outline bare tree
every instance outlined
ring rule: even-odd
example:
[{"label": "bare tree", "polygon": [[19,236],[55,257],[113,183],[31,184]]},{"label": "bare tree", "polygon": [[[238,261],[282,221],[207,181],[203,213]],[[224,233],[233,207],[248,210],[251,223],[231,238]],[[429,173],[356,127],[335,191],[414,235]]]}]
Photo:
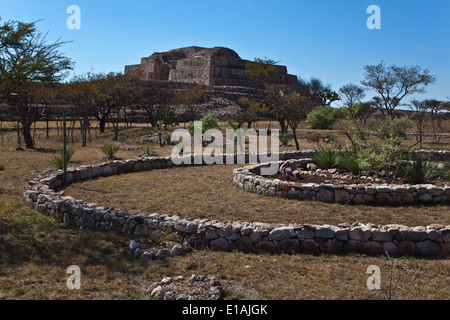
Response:
[{"label": "bare tree", "polygon": [[436,143],[439,143],[443,135],[444,131],[443,123],[444,121],[444,114],[442,113],[445,109],[445,103],[441,101],[433,99],[429,99],[424,101],[425,106],[429,107],[430,115],[430,119],[433,136]]},{"label": "bare tree", "polygon": [[361,101],[365,96],[365,88],[356,85],[352,83],[350,83],[343,86],[339,89],[339,93],[342,95],[340,96],[345,98],[345,106],[348,108],[353,108],[356,103]]},{"label": "bare tree", "polygon": [[411,119],[415,125],[417,130],[418,135],[416,136],[419,143],[421,149],[423,146],[423,141],[424,135],[427,119],[427,114],[428,116],[430,110],[425,101],[412,100],[410,106],[409,106],[412,112],[413,110],[413,116],[412,114]]}]

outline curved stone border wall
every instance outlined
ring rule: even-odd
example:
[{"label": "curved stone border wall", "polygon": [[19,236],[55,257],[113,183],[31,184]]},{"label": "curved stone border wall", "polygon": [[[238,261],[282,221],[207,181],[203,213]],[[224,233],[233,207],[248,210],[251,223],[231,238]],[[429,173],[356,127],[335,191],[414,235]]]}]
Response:
[{"label": "curved stone border wall", "polygon": [[[242,189],[261,195],[300,200],[315,200],[329,203],[356,204],[408,205],[415,203],[432,203],[434,204],[450,202],[450,186],[444,187],[439,187],[431,184],[411,185],[407,184],[399,185],[377,184],[330,184],[300,183],[267,178],[263,176],[259,175],[260,169],[266,164],[260,164],[236,169],[233,172],[233,184]],[[289,161],[291,166],[301,165],[305,166],[313,160],[307,158],[306,159],[294,160]],[[330,173],[330,180],[334,176]]]},{"label": "curved stone border wall", "polygon": [[[323,225],[291,225],[239,222],[222,222],[205,219],[182,219],[176,216],[155,214],[136,214],[115,210],[64,195],[64,191],[57,192],[62,186],[62,170],[44,172],[26,185],[23,195],[24,202],[39,212],[76,227],[83,227],[95,230],[110,231],[131,237],[136,237],[155,232],[176,232],[182,237],[183,242],[195,247],[207,247],[218,250],[241,250],[247,252],[301,252],[317,254],[322,253],[348,253],[352,252],[376,255],[384,253],[438,258],[450,256],[450,226],[434,225],[413,228],[397,225],[380,226],[359,224],[341,224],[337,226]],[[174,162],[169,158],[139,158],[68,169],[68,183],[70,183],[117,174],[172,167]],[[290,154],[283,154],[280,158],[287,158]]]}]

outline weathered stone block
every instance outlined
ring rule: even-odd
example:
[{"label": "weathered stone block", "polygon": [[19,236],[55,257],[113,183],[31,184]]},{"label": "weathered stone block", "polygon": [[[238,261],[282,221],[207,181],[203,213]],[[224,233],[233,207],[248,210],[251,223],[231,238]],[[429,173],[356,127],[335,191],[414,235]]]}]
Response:
[{"label": "weathered stone block", "polygon": [[210,241],[210,248],[213,250],[228,251],[229,249],[229,245],[228,240],[227,240],[223,238],[221,238],[214,240]]},{"label": "weathered stone block", "polygon": [[315,237],[318,238],[327,239],[334,238],[335,234],[335,231],[336,227],[327,225],[323,225],[325,226],[317,226],[315,230]]},{"label": "weathered stone block", "polygon": [[352,200],[354,204],[360,205],[363,204],[370,204],[374,202],[375,200],[374,196],[367,194],[363,193],[365,194],[356,194],[353,198]]},{"label": "weathered stone block", "polygon": [[333,190],[326,189],[322,188],[317,192],[316,199],[319,201],[329,203],[333,203],[334,201],[334,194]]},{"label": "weathered stone block", "polygon": [[237,240],[230,243],[230,249],[233,250],[237,250],[245,252],[249,252],[253,251],[253,246],[252,242],[248,236],[242,236],[241,238]]},{"label": "weathered stone block", "polygon": [[335,230],[335,239],[341,241],[347,241],[348,239],[348,231],[347,229],[339,228]]},{"label": "weathered stone block", "polygon": [[385,255],[386,253],[390,256],[392,256],[398,253],[398,247],[392,242],[382,242],[382,250]]},{"label": "weathered stone block", "polygon": [[348,235],[350,239],[360,241],[368,241],[370,238],[372,234],[371,230],[367,228],[363,227],[355,227],[351,229],[350,230],[348,234]]},{"label": "weathered stone block", "polygon": [[428,239],[429,239],[433,241],[440,243],[444,241],[444,237],[443,236],[439,231],[432,229],[427,231]]},{"label": "weathered stone block", "polygon": [[298,250],[299,246],[299,240],[295,239],[285,239],[278,242],[278,248],[283,252],[294,252]]},{"label": "weathered stone block", "polygon": [[346,204],[350,203],[350,195],[346,190],[340,189],[335,189],[334,191],[335,201],[342,204]]},{"label": "weathered stone block", "polygon": [[327,240],[321,243],[320,244],[320,251],[324,253],[331,254],[337,254],[341,252],[342,252],[343,248],[340,242],[335,239],[330,239],[332,240]]},{"label": "weathered stone block", "polygon": [[415,252],[415,245],[413,241],[405,240],[403,241],[399,241],[398,246],[398,248],[399,254],[404,255],[413,256]]},{"label": "weathered stone block", "polygon": [[320,248],[319,244],[315,242],[315,241],[311,239],[309,239],[302,241],[300,244],[300,248],[301,252],[315,254],[319,252]]},{"label": "weathered stone block", "polygon": [[416,248],[415,254],[420,257],[439,257],[441,254],[441,249],[439,244],[435,242],[428,240],[424,241],[416,242],[415,246]]},{"label": "weathered stone block", "polygon": [[365,243],[362,248],[362,252],[369,255],[378,255],[382,253],[382,246],[380,242],[374,241],[369,241]]},{"label": "weathered stone block", "polygon": [[372,240],[382,242],[388,242],[392,241],[392,235],[386,230],[380,230],[374,229],[376,230],[372,230]]},{"label": "weathered stone block", "polygon": [[268,234],[269,239],[271,240],[275,240],[279,241],[285,239],[293,238],[297,237],[297,233],[296,232],[293,228],[285,227],[282,227],[274,229]]}]

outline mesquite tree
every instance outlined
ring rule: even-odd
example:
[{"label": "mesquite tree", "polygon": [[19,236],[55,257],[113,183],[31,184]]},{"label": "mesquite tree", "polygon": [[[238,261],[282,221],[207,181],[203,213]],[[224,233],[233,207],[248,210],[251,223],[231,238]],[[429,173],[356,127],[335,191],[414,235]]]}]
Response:
[{"label": "mesquite tree", "polygon": [[30,90],[32,86],[38,84],[47,85],[56,83],[62,80],[66,76],[65,71],[72,68],[73,64],[71,60],[63,55],[58,49],[67,42],[57,41],[48,45],[46,37],[36,30],[36,22],[28,23],[10,20],[0,25],[0,100],[11,106],[16,114],[18,120],[22,126],[23,137],[27,148],[34,148],[34,145],[31,133],[31,127],[33,123],[39,119],[39,112],[36,111],[30,99]]},{"label": "mesquite tree", "polygon": [[373,101],[380,110],[384,116],[392,116],[394,111],[405,97],[414,94],[425,93],[425,86],[435,83],[435,77],[429,74],[428,69],[423,69],[419,66],[406,66],[398,67],[394,65],[387,67],[383,61],[377,65],[368,65],[363,68],[365,69],[364,80],[360,83],[368,88],[377,92],[378,96],[374,97]]}]

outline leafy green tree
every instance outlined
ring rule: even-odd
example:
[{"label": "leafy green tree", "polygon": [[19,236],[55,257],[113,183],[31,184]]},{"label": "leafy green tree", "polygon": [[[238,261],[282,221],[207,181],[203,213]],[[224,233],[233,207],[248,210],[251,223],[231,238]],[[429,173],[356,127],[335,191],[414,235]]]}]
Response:
[{"label": "leafy green tree", "polygon": [[423,69],[419,66],[406,66],[398,67],[394,65],[387,67],[383,61],[377,65],[367,65],[363,68],[365,69],[364,80],[360,83],[368,88],[377,92],[379,95],[372,100],[375,104],[385,116],[392,116],[394,111],[405,97],[414,94],[420,94],[425,92],[425,86],[435,83],[435,77],[429,74],[428,69]]},{"label": "leafy green tree", "polygon": [[73,67],[73,62],[59,51],[66,42],[57,41],[48,45],[46,40],[46,36],[41,34],[36,28],[36,22],[28,23],[13,20],[9,20],[0,25],[0,100],[12,106],[22,126],[22,131],[25,143],[27,148],[34,148],[34,145],[31,133],[31,127],[34,122],[38,120],[35,110],[37,106],[30,103],[30,90],[32,86],[37,84],[46,85],[51,85],[61,81],[66,76],[65,72]]},{"label": "leafy green tree", "polygon": [[261,85],[274,83],[276,80],[277,69],[276,66],[280,61],[276,61],[272,59],[265,57],[264,59],[260,58],[255,58],[254,61],[250,61],[246,62],[245,66],[244,75],[248,78],[257,82],[261,84]]}]

